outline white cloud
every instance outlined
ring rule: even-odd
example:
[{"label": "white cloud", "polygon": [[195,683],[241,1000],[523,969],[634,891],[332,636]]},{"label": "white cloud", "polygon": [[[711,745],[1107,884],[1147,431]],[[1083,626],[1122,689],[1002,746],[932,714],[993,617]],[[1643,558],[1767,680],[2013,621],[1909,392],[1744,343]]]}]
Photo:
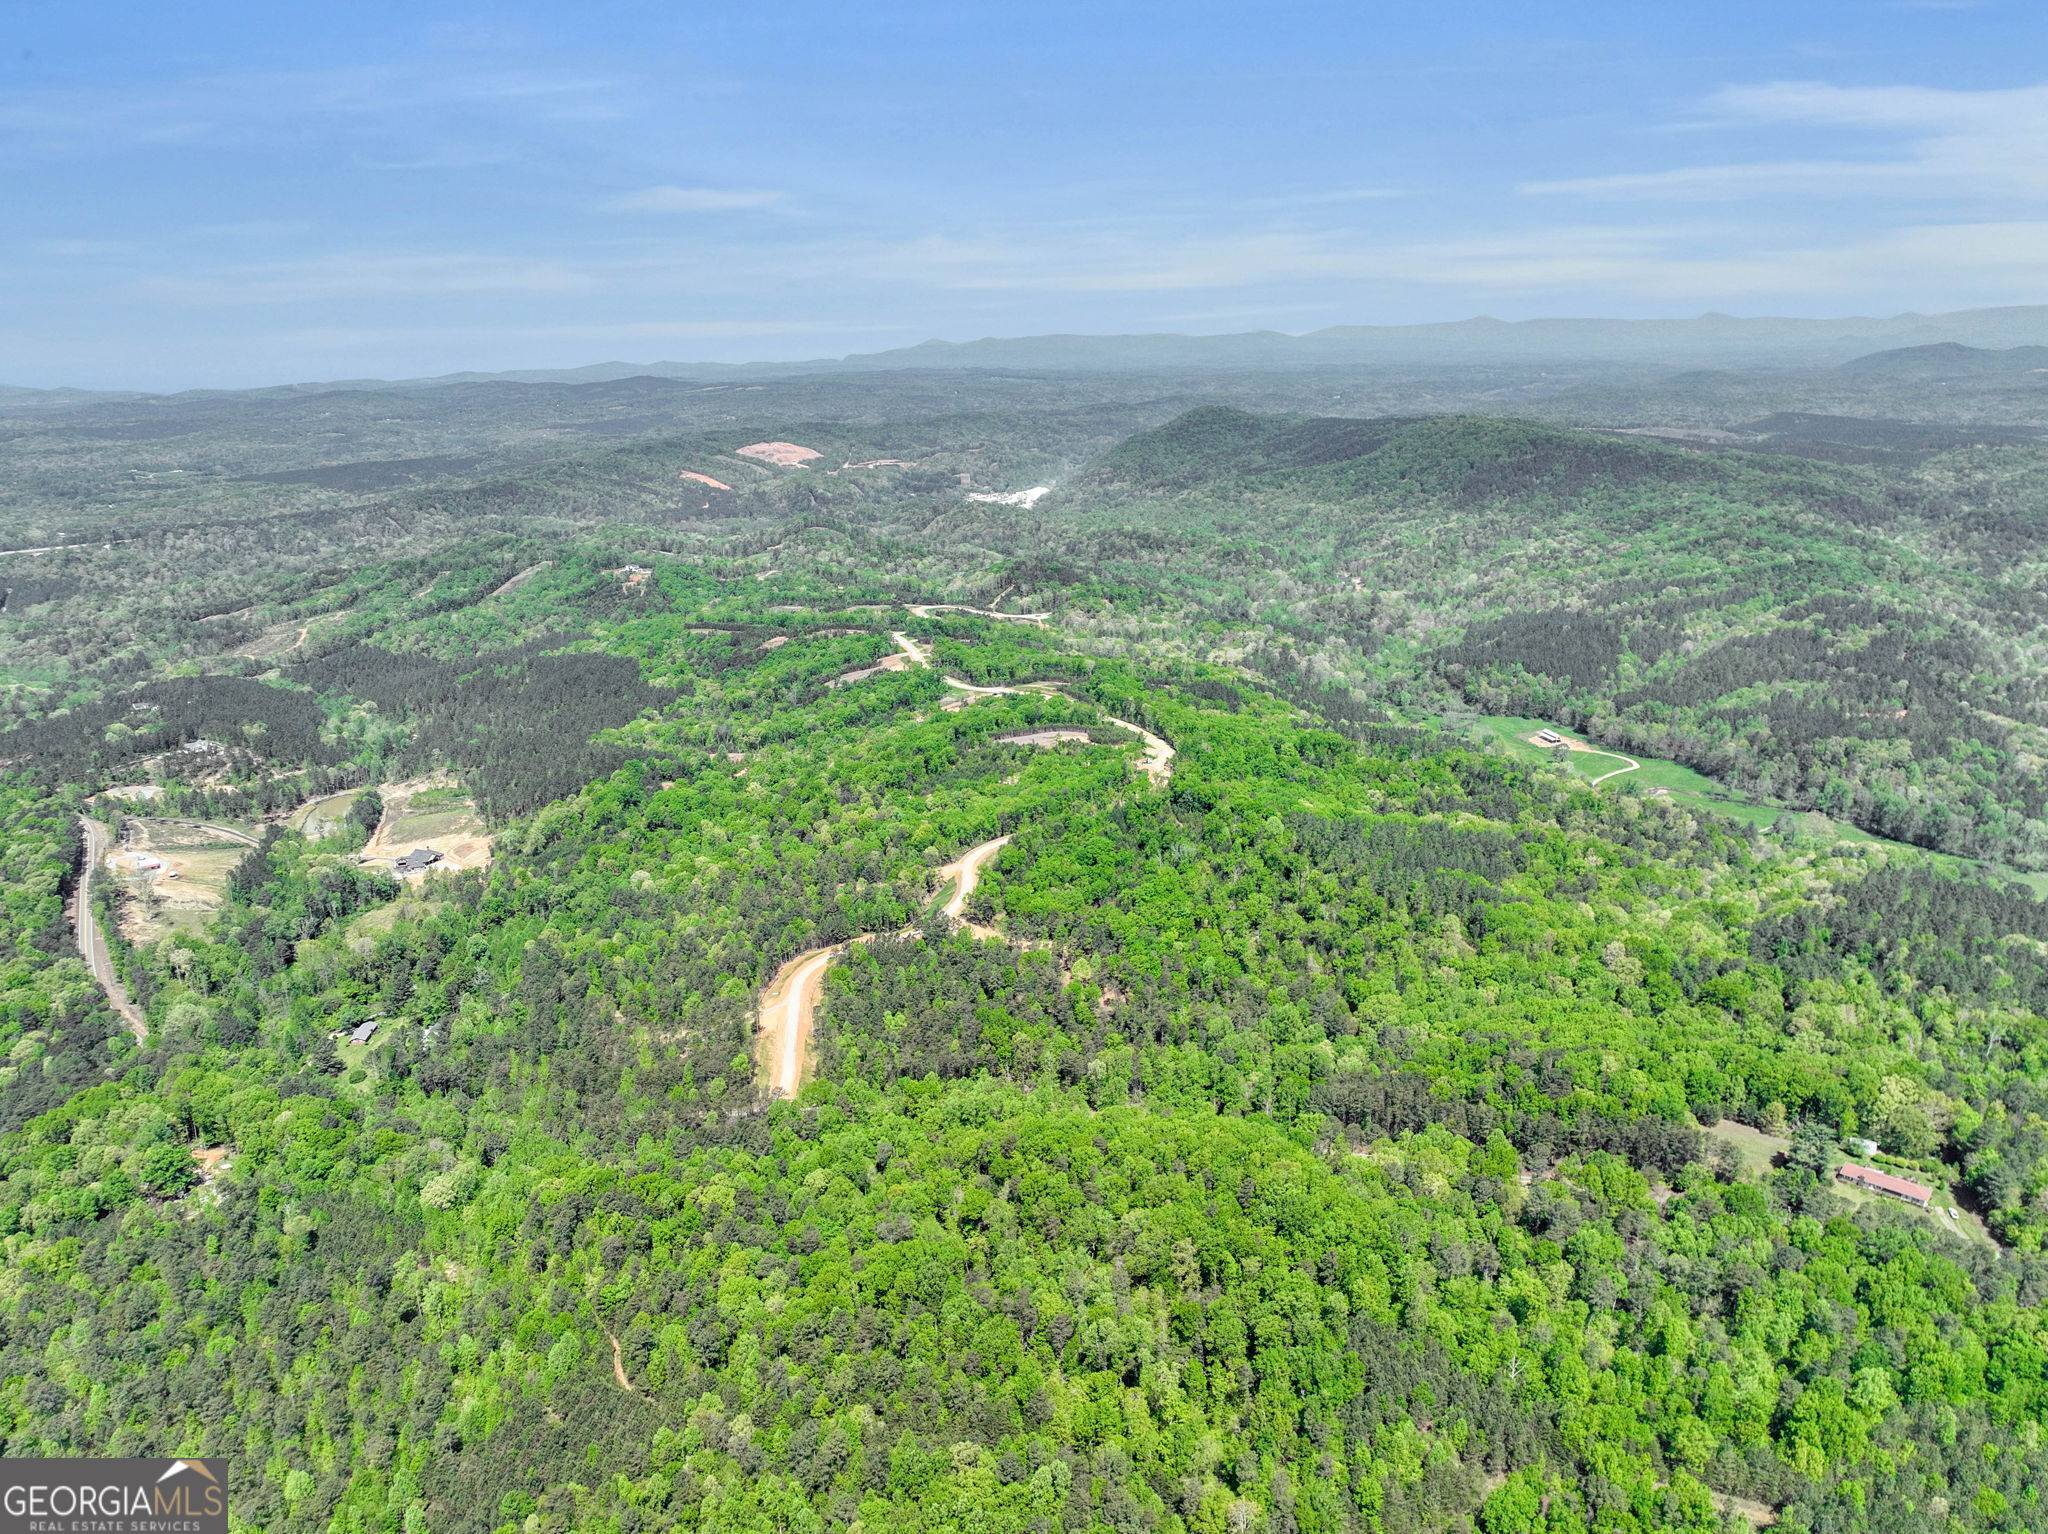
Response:
[{"label": "white cloud", "polygon": [[1724,88],[1708,100],[1709,127],[1752,128],[1761,126],[1868,135],[1881,141],[1863,156],[1743,161],[1527,182],[1519,189],[1529,195],[1686,201],[1720,201],[1770,197],[1841,199],[1879,196],[1956,199],[2048,196],[2048,86],[1975,91],[1906,86],[1853,87],[1811,81]]},{"label": "white cloud", "polygon": [[1773,300],[1831,302],[1870,292],[1925,293],[1929,272],[1941,272],[1946,304],[2030,301],[2048,267],[2048,221],[2012,220],[1918,225],[1827,240],[1802,233],[1760,230],[1754,223],[1565,226],[1421,241],[1286,232],[1154,241],[1135,237],[1051,238],[1026,228],[965,238],[937,237],[866,247],[837,246],[805,256],[820,267],[918,291],[1092,295],[1189,293],[1356,285],[1369,291],[1394,286],[1463,292],[1476,304],[1567,294],[1688,306]]},{"label": "white cloud", "polygon": [[[0,133],[10,154],[105,154],[139,146],[278,143],[314,130],[416,141],[423,124],[447,124],[451,130],[482,131],[485,124],[585,123],[617,117],[622,83],[605,75],[563,68],[493,66],[458,60],[188,76],[145,89],[84,87],[15,92],[0,100]],[[437,158],[472,153],[470,145],[448,144],[435,151]]]},{"label": "white cloud", "polygon": [[470,344],[500,344],[508,341],[572,343],[594,346],[636,343],[818,334],[897,333],[902,327],[851,325],[825,321],[785,319],[724,319],[712,320],[530,325],[469,325],[421,327],[313,326],[280,333],[275,340],[286,345],[326,349],[396,345],[413,346],[424,342]]},{"label": "white cloud", "polygon": [[702,213],[758,209],[772,206],[782,200],[782,192],[763,189],[725,189],[699,186],[657,185],[614,199],[605,206],[617,211],[664,213]]},{"label": "white cloud", "polygon": [[476,253],[351,253],[289,261],[218,268],[195,274],[146,277],[135,285],[143,295],[180,304],[230,306],[260,304],[287,304],[363,298],[403,299],[475,295],[570,294],[588,290],[593,285],[589,273],[556,262]]}]

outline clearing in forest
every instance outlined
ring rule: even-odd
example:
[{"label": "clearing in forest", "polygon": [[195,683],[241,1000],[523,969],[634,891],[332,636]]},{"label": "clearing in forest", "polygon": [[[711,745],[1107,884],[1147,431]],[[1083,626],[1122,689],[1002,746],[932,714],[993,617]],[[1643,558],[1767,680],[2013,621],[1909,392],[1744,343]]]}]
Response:
[{"label": "clearing in forest", "polygon": [[1759,1177],[1768,1173],[1791,1148],[1791,1140],[1724,1117],[1705,1129],[1711,1138],[1729,1146],[1735,1151],[1742,1170],[1748,1176]]},{"label": "clearing in forest", "polygon": [[942,613],[962,613],[994,620],[1026,623],[1041,627],[1047,626],[1051,615],[1049,612],[1026,613],[1008,613],[962,604],[909,604],[906,609],[915,617],[925,620]]},{"label": "clearing in forest", "polygon": [[348,789],[309,800],[294,809],[283,821],[286,827],[316,841],[334,834],[343,827],[356,800],[364,790]]},{"label": "clearing in forest", "polygon": [[882,658],[874,664],[845,673],[831,680],[827,685],[834,689],[850,685],[884,672],[899,672],[909,669],[912,662],[902,654],[892,654]]},{"label": "clearing in forest", "polygon": [[176,819],[130,817],[123,821],[118,842],[105,861],[122,892],[119,923],[130,942],[149,943],[172,932],[197,933],[225,901],[229,876],[256,841],[245,829]]},{"label": "clearing in forest", "polygon": [[469,794],[450,776],[438,775],[384,786],[380,790],[385,806],[382,822],[359,856],[359,862],[392,864],[418,847],[441,854],[434,871],[482,868],[489,865],[492,841]]},{"label": "clearing in forest", "polygon": [[318,614],[304,621],[288,620],[268,628],[232,653],[240,657],[257,660],[278,660],[303,650],[315,628],[339,618],[339,613]]},{"label": "clearing in forest", "polygon": [[1031,508],[1040,499],[1051,491],[1049,486],[1034,486],[1023,490],[1010,492],[967,492],[966,499],[973,502]]},{"label": "clearing in forest", "polygon": [[1001,744],[1049,749],[1064,743],[1088,743],[1092,738],[1087,730],[1068,727],[1048,727],[998,736],[996,740]]},{"label": "clearing in forest", "polygon": [[1622,774],[1639,771],[1642,765],[1639,761],[1623,754],[1594,747],[1582,740],[1551,728],[1546,727],[1533,732],[1526,737],[1528,743],[1547,750],[1563,749],[1575,753],[1582,753],[1609,758],[1624,765],[1589,776],[1589,782],[1595,785]]},{"label": "clearing in forest", "polygon": [[802,466],[821,456],[819,452],[790,442],[776,440],[755,443],[735,449],[737,455],[784,467]]},{"label": "clearing in forest", "polygon": [[548,559],[515,574],[488,594],[489,597],[502,596],[515,590],[552,565],[553,561]]}]

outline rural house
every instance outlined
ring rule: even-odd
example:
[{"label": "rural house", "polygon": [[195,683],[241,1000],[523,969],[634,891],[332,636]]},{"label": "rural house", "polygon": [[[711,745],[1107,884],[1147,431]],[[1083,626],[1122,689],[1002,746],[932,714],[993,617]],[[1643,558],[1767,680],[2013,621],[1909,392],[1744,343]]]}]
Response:
[{"label": "rural house", "polygon": [[1922,1185],[1873,1168],[1852,1163],[1846,1163],[1836,1170],[1838,1180],[1895,1198],[1924,1209],[1930,1206],[1932,1190]]},{"label": "rural house", "polygon": [[396,860],[395,869],[400,875],[422,873],[441,860],[442,854],[432,849],[416,848]]},{"label": "rural house", "polygon": [[379,1020],[371,1019],[358,1024],[348,1035],[349,1042],[356,1044],[367,1044],[380,1025]]}]

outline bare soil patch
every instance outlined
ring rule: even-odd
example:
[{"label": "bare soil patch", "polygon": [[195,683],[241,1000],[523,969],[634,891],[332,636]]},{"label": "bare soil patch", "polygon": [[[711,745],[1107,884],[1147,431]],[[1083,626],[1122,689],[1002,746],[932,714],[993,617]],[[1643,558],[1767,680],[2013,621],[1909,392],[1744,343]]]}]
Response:
[{"label": "bare soil patch", "polygon": [[245,832],[190,822],[136,817],[124,821],[119,842],[106,860],[123,893],[119,918],[122,931],[132,942],[149,943],[171,932],[195,932],[204,926],[225,901],[228,877],[252,845]]},{"label": "bare soil patch", "polygon": [[996,737],[999,743],[1047,749],[1066,743],[1087,743],[1092,739],[1087,730],[1072,728],[1046,728],[1004,735]]},{"label": "bare soil patch", "polygon": [[378,828],[357,859],[364,863],[392,863],[416,848],[426,848],[442,854],[433,871],[484,868],[489,864],[493,840],[470,798],[453,777],[444,774],[388,785],[380,789],[386,810]]},{"label": "bare soil patch", "polygon": [[164,788],[157,784],[115,785],[103,790],[103,797],[125,804],[145,803],[161,797]]},{"label": "bare soil patch", "polygon": [[721,491],[730,491],[732,487],[724,482],[708,475],[693,471],[680,471],[678,478],[685,481],[697,483]]},{"label": "bare soil patch", "polygon": [[828,687],[837,688],[853,684],[884,672],[899,672],[909,669],[911,662],[908,657],[898,654],[884,657],[874,665],[845,673],[829,682]]},{"label": "bare soil patch", "polygon": [[735,449],[737,455],[784,467],[802,466],[820,457],[820,452],[787,441],[764,441]]}]

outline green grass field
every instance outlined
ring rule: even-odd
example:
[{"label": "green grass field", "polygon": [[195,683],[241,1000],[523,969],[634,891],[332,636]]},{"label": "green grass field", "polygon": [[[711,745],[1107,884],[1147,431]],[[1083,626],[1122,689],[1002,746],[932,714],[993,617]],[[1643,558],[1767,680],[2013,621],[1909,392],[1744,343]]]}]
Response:
[{"label": "green grass field", "polygon": [[[1663,788],[1672,801],[1766,829],[1789,813],[1797,813],[1801,830],[1820,837],[1880,847],[1929,860],[1955,873],[2018,882],[2040,897],[2048,898],[2048,873],[2020,871],[2004,865],[1931,851],[1881,837],[1820,813],[1804,813],[1743,794],[1678,762],[1634,754],[1641,769],[1609,778],[1602,787],[1646,791]],[[1521,760],[1549,763],[1591,780],[1619,766],[1615,753],[1563,750],[1533,745],[1527,737],[1542,728],[1563,729],[1547,721],[1523,717],[1482,715],[1458,722],[1431,715],[1417,720],[1463,731],[1476,739],[1493,741]]]},{"label": "green grass field", "polygon": [[[1664,788],[1672,799],[1763,827],[1774,822],[1783,809],[1740,794],[1706,776],[1673,761],[1629,753],[1630,758],[1640,763],[1639,770],[1607,778],[1606,787]],[[1544,720],[1514,716],[1474,716],[1469,731],[1483,739],[1496,741],[1512,754],[1524,760],[1550,762],[1592,780],[1622,765],[1622,754],[1601,748],[1589,751],[1566,751],[1534,745],[1527,737],[1543,728],[1562,728]]]}]

